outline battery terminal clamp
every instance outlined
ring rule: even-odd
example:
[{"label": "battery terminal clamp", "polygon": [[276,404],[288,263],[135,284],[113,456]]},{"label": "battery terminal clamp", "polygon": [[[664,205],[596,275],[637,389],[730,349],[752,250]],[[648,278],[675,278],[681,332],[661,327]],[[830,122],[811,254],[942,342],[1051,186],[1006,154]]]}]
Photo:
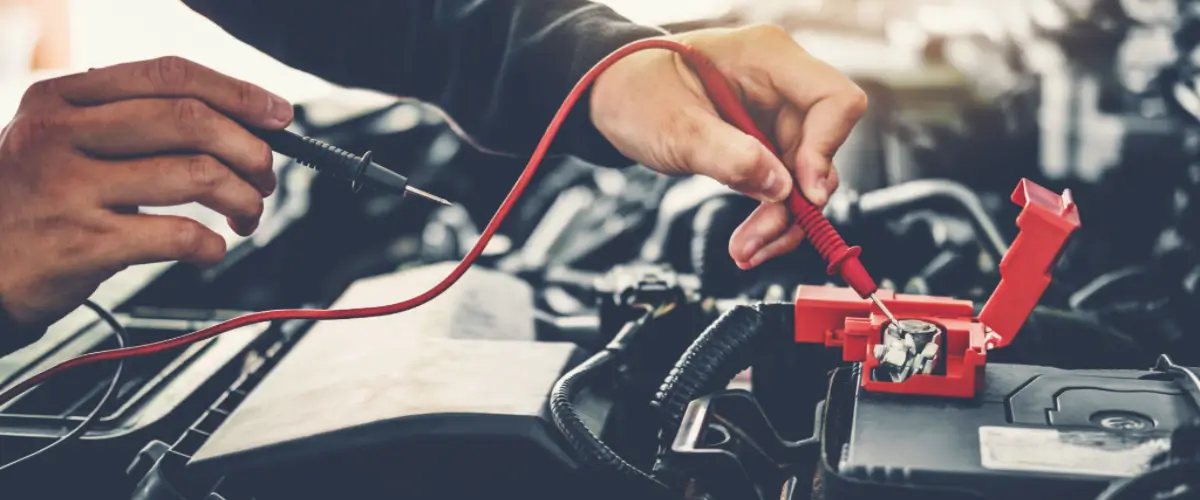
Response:
[{"label": "battery terminal clamp", "polygon": [[[1012,201],[1023,208],[1016,221],[1020,231],[999,265],[1001,280],[976,318],[973,302],[945,297],[899,294],[880,289],[878,296],[901,321],[898,329],[871,302],[863,302],[857,292],[850,288],[798,286],[795,296],[795,342],[841,347],[843,361],[862,363],[861,383],[865,391],[964,398],[972,398],[984,382],[984,368],[988,350],[1009,345],[1051,282],[1050,272],[1067,240],[1080,226],[1078,210],[1068,189],[1060,195],[1023,178],[1012,195]],[[898,350],[906,349],[906,330],[930,325],[940,330],[930,341],[941,351],[936,356],[925,346],[917,346],[912,359],[894,359]],[[890,375],[886,377],[871,376],[882,371]],[[931,359],[936,367],[926,365]]]}]

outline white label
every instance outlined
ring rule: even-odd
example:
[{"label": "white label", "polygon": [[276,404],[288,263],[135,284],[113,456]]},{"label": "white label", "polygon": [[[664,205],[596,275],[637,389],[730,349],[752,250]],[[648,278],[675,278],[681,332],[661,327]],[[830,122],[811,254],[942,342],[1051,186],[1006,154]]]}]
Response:
[{"label": "white label", "polygon": [[1001,427],[980,427],[981,465],[987,469],[1115,477],[1131,477],[1143,472],[1153,457],[1169,449],[1170,439],[1164,436],[1130,435],[1102,431]]}]

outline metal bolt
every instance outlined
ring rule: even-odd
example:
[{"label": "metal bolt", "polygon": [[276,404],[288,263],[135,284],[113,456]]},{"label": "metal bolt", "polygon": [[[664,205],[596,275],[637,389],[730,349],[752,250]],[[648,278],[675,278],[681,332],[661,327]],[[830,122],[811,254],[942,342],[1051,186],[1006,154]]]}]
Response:
[{"label": "metal bolt", "polygon": [[1100,425],[1106,428],[1116,430],[1139,430],[1147,427],[1147,423],[1131,416],[1111,416],[1100,419]]}]

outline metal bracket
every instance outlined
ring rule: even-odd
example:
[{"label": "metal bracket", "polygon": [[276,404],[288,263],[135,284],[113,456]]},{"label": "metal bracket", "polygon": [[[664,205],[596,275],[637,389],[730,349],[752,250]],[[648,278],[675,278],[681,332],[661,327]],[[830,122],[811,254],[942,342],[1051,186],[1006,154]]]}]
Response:
[{"label": "metal bracket", "polygon": [[697,399],[690,403],[670,451],[668,458],[673,466],[685,471],[694,479],[696,486],[715,500],[734,499],[775,500],[787,480],[793,476],[797,467],[813,463],[820,451],[816,437],[800,441],[786,441],[779,436],[752,395],[746,390],[727,390]]}]

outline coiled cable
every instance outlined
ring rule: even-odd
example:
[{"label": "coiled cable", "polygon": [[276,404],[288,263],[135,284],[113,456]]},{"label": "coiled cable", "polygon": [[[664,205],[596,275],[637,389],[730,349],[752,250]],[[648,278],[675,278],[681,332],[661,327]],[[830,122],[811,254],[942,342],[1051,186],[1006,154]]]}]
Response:
[{"label": "coiled cable", "polygon": [[768,333],[789,330],[794,314],[792,304],[760,304],[740,305],[725,312],[694,341],[675,364],[662,384],[652,404],[658,409],[660,420],[660,445],[659,456],[653,470],[655,477],[674,488],[682,487],[679,476],[670,465],[667,454],[680,426],[688,406],[695,399],[725,388],[737,375],[751,365],[756,351]]},{"label": "coiled cable", "polygon": [[618,359],[629,338],[638,333],[648,322],[670,310],[670,306],[649,310],[638,319],[627,324],[605,348],[571,370],[559,379],[551,391],[550,408],[553,421],[572,447],[588,465],[612,472],[633,482],[661,491],[667,486],[622,458],[589,429],[574,405],[574,400],[590,379]]}]

